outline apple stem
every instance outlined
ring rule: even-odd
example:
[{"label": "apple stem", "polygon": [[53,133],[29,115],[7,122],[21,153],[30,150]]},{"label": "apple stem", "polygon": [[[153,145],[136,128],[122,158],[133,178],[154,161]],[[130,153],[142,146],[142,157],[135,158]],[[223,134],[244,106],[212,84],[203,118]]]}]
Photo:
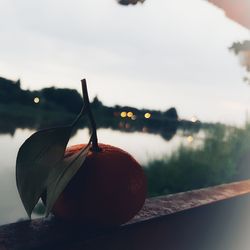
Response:
[{"label": "apple stem", "polygon": [[92,131],[91,142],[92,140],[92,151],[96,152],[100,152],[101,150],[99,146],[98,145],[98,140],[97,136],[96,125],[94,117],[91,109],[90,104],[87,87],[86,79],[82,79],[81,81],[82,85],[82,89],[84,102],[84,108],[86,111],[90,120]]}]

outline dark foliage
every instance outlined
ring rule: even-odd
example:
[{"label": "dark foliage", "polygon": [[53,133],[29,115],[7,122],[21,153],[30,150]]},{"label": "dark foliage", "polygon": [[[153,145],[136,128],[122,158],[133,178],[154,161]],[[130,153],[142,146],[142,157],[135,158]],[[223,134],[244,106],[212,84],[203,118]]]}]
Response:
[{"label": "dark foliage", "polygon": [[130,5],[136,5],[138,2],[143,3],[146,1],[144,0],[118,0],[118,3],[122,5],[126,5],[124,6],[132,4]]},{"label": "dark foliage", "polygon": [[205,140],[199,146],[193,147],[181,146],[175,153],[170,156],[166,156],[161,159],[151,161],[145,168],[148,182],[148,190],[149,196],[155,196],[186,191],[220,184],[250,178],[250,146],[249,142],[250,138],[250,128],[248,124],[244,129],[232,128],[226,128],[225,126],[217,125],[212,128],[207,130]]}]

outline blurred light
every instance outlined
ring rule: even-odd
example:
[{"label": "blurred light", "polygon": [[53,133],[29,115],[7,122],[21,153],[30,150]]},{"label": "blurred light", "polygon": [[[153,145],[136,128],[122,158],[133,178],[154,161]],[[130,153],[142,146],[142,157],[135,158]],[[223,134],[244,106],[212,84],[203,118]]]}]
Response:
[{"label": "blurred light", "polygon": [[35,97],[33,101],[34,101],[35,104],[38,104],[40,102],[40,98],[39,97]]},{"label": "blurred light", "polygon": [[151,117],[151,114],[149,113],[145,113],[144,116],[147,120],[148,119]]},{"label": "blurred light", "polygon": [[124,118],[127,116],[127,112],[124,111],[120,113],[120,115],[123,119]]},{"label": "blurred light", "polygon": [[136,115],[134,115],[130,118],[133,120],[136,120],[137,116],[136,118]]},{"label": "blurred light", "polygon": [[198,118],[194,116],[191,118],[191,122],[195,122],[193,123],[197,122],[198,119],[196,119]]},{"label": "blurred light", "polygon": [[131,118],[133,116],[133,112],[128,112],[127,115],[127,117]]},{"label": "blurred light", "polygon": [[193,136],[189,136],[188,135],[187,140],[189,143],[193,142],[194,139]]},{"label": "blurred light", "polygon": [[123,122],[120,122],[118,125],[118,126],[121,130],[124,126]]},{"label": "blurred light", "polygon": [[125,126],[126,129],[130,129],[130,124],[128,123],[126,123]]}]

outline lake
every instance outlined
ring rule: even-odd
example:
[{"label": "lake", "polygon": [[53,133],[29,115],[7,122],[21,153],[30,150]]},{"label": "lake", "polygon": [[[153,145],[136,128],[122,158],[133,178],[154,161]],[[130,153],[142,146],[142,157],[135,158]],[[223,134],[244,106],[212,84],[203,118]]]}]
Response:
[{"label": "lake", "polygon": [[[18,150],[22,143],[35,131],[27,129],[16,129],[14,135],[6,134],[0,134],[0,146],[2,153],[0,156],[1,167],[0,165],[0,195],[1,199],[0,208],[0,225],[3,224],[13,222],[27,217],[17,191],[15,177],[15,162]],[[99,141],[103,143],[114,145],[123,149],[128,152],[143,165],[145,165],[151,160],[160,158],[164,155],[169,155],[178,148],[181,144],[194,146],[195,142],[191,138],[184,134],[179,130],[173,138],[169,141],[165,140],[159,135],[142,132],[125,132],[111,129],[101,128],[98,132]],[[69,145],[87,142],[89,137],[88,128],[83,129],[79,129],[75,135],[70,140]],[[201,132],[194,136],[198,137],[202,136],[202,132]]]},{"label": "lake", "polygon": [[[245,128],[239,128],[227,126],[220,124],[209,125],[211,126],[202,125],[200,129],[193,132],[190,130],[177,129],[170,139],[165,137],[168,128],[162,128],[158,131],[154,130],[152,134],[146,129],[131,132],[108,128],[102,128],[98,129],[98,137],[100,142],[116,146],[121,148],[128,152],[143,166],[147,178],[148,194],[149,197],[174,193],[216,185],[250,178],[250,125],[246,124]],[[22,143],[36,130],[16,128],[14,133],[0,134],[0,147],[2,153],[0,157],[0,195],[1,199],[0,208],[0,225],[13,222],[27,218],[26,214],[18,194],[16,186],[15,173],[15,163],[18,150]],[[87,142],[89,138],[89,132],[87,128],[80,128],[74,134],[70,140],[68,146]],[[33,214],[33,218],[39,217],[42,214],[43,208],[40,203]]]}]

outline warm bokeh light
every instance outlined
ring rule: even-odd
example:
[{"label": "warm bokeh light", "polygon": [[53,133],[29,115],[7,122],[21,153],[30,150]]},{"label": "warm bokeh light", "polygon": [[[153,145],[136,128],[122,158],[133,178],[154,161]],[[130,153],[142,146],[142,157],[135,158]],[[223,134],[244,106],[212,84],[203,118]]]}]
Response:
[{"label": "warm bokeh light", "polygon": [[148,119],[151,117],[151,114],[149,113],[145,113],[144,116],[147,120]]},{"label": "warm bokeh light", "polygon": [[189,136],[188,135],[187,140],[189,143],[193,142],[194,139],[193,136]]},{"label": "warm bokeh light", "polygon": [[128,112],[127,115],[127,117],[131,118],[133,116],[133,112]]},{"label": "warm bokeh light", "polygon": [[197,117],[193,116],[191,119],[192,122],[197,122],[198,118],[197,120]]},{"label": "warm bokeh light", "polygon": [[39,97],[35,97],[33,101],[34,101],[35,104],[38,104],[40,102],[40,98]]},{"label": "warm bokeh light", "polygon": [[123,119],[124,118],[127,116],[127,112],[124,111],[120,113],[120,115]]}]

